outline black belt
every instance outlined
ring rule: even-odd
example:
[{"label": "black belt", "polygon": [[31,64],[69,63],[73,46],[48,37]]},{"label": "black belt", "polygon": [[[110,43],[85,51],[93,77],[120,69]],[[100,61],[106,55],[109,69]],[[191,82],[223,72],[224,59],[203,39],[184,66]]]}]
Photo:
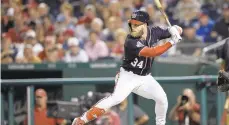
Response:
[{"label": "black belt", "polygon": [[125,71],[132,72],[137,75],[144,76],[151,74],[150,72],[146,72],[141,74],[140,71],[143,69],[141,69],[138,71],[132,69],[128,69],[124,67],[122,67]]}]

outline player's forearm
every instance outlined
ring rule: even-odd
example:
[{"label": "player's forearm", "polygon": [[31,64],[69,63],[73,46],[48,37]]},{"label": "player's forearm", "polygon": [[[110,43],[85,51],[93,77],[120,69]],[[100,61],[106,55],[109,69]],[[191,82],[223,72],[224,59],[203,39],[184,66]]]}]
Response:
[{"label": "player's forearm", "polygon": [[155,57],[160,55],[167,51],[168,49],[172,47],[172,44],[170,42],[166,42],[166,43],[160,46],[152,47],[153,48],[145,47],[141,50],[139,54],[140,56],[149,57]]}]

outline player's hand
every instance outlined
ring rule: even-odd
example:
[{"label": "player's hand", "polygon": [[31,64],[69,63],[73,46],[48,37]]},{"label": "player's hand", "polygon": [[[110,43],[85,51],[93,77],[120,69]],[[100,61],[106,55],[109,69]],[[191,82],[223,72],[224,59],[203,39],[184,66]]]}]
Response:
[{"label": "player's hand", "polygon": [[180,42],[182,39],[180,35],[182,34],[182,28],[176,25],[169,27],[168,29],[171,35],[171,37],[169,41],[172,45],[174,45]]},{"label": "player's hand", "polygon": [[176,45],[178,43],[182,40],[181,36],[178,34],[176,34],[172,36],[169,41],[172,45]]},{"label": "player's hand", "polygon": [[169,26],[168,30],[171,35],[171,36],[178,35],[178,34],[181,35],[183,31],[183,29],[181,27],[177,25],[174,25],[170,27]]}]

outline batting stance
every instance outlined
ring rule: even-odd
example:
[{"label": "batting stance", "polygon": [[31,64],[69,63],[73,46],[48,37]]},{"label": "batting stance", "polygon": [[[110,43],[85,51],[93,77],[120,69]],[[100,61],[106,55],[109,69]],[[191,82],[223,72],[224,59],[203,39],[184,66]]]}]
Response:
[{"label": "batting stance", "polygon": [[[171,47],[176,44],[181,40],[180,34],[183,30],[178,26],[172,26],[167,29],[163,29],[158,27],[152,27],[148,26],[149,16],[147,12],[141,11],[135,11],[132,15],[129,21],[130,33],[127,37],[124,45],[125,51],[123,62],[121,66],[119,74],[116,75],[116,85],[112,94],[109,96],[101,100],[79,118],[75,118],[72,125],[83,125],[96,118],[104,114],[106,111],[108,109],[115,105],[119,104],[121,102],[132,92],[137,94],[148,99],[153,99],[156,103],[155,107],[156,119],[156,125],[165,125],[166,120],[166,116],[168,105],[167,97],[163,89],[157,81],[150,75],[152,64],[154,57],[158,56],[167,51]],[[156,45],[158,41],[166,38],[170,38],[170,40],[162,45]]]}]

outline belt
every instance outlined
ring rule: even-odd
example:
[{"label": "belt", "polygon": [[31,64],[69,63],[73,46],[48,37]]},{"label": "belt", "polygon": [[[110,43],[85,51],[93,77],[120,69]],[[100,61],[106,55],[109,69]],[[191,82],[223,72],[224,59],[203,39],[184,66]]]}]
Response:
[{"label": "belt", "polygon": [[126,71],[128,72],[132,72],[132,73],[137,75],[144,76],[151,74],[151,73],[148,72],[140,74],[142,73],[135,71],[131,69],[127,69],[123,67],[120,68],[122,68]]}]

